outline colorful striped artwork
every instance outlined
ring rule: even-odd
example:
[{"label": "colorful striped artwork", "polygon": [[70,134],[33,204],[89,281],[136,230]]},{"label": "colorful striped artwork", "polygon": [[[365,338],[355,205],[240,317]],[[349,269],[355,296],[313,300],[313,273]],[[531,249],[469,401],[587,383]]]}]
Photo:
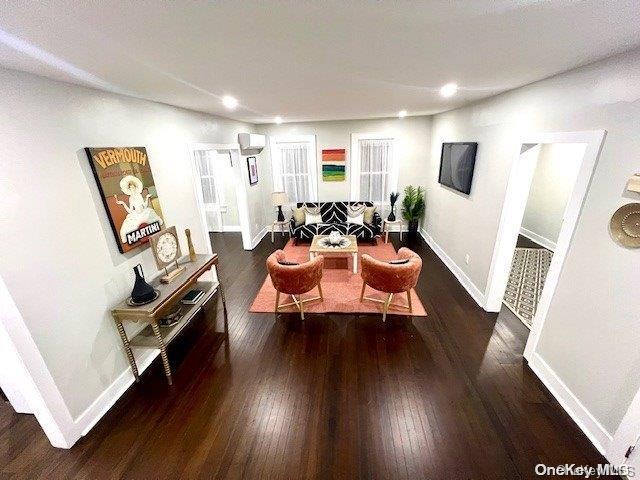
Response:
[{"label": "colorful striped artwork", "polygon": [[345,149],[322,149],[322,177],[324,182],[334,182],[345,181],[346,152]]}]

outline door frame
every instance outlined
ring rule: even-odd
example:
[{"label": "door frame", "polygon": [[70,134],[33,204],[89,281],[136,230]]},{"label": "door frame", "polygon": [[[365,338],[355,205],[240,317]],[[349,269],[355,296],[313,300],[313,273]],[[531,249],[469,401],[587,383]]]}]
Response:
[{"label": "door frame", "polygon": [[[638,445],[640,438],[640,390],[638,390],[628,408],[626,413],[615,432],[606,453],[606,457],[609,462],[616,466],[625,465],[630,459],[635,463],[640,455],[640,448]],[[625,458],[626,451],[630,446],[635,446],[629,458]]]},{"label": "door frame", "polygon": [[575,230],[602,148],[606,135],[606,130],[545,133],[531,133],[522,135],[518,142],[509,178],[492,259],[485,296],[485,310],[492,312],[500,311],[508,279],[511,263],[527,202],[522,200],[523,195],[528,196],[528,190],[521,189],[521,176],[526,174],[525,169],[520,160],[523,145],[565,143],[579,143],[587,145],[581,165],[570,197],[568,201],[556,247],[532,324],[532,328],[525,348],[524,357],[530,361],[536,348],[540,334],[543,328]]},{"label": "door frame", "polygon": [[15,373],[20,376],[20,391],[27,403],[52,445],[59,448],[70,448],[82,435],[81,426],[73,419],[53,378],[34,340],[4,281],[0,275],[0,333],[5,341],[12,345],[17,360],[24,367]]},{"label": "door frame", "polygon": [[211,253],[211,244],[208,234],[209,231],[206,218],[206,210],[202,193],[202,187],[200,182],[199,173],[196,163],[195,152],[204,150],[225,151],[229,151],[231,158],[233,175],[235,183],[237,207],[243,246],[244,250],[251,250],[251,240],[247,193],[241,165],[241,153],[239,144],[235,143],[227,144],[192,143],[189,147],[196,202],[198,206],[200,220],[203,227],[204,236],[208,237],[204,239]]}]

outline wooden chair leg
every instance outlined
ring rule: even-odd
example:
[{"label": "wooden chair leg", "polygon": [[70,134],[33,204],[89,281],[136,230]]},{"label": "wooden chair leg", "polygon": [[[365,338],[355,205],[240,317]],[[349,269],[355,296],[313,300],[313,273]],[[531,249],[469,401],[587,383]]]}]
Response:
[{"label": "wooden chair leg", "polygon": [[384,305],[383,316],[383,322],[386,322],[386,318],[389,306],[391,302],[393,295],[394,294],[390,293]]},{"label": "wooden chair leg", "polygon": [[408,302],[409,312],[412,313],[412,307],[411,292],[409,289],[407,292],[407,296]]},{"label": "wooden chair leg", "polygon": [[304,322],[304,303],[302,300],[302,298],[300,298],[299,305],[300,315],[301,313],[301,318]]},{"label": "wooden chair leg", "polygon": [[362,288],[361,291],[360,302],[362,302],[364,298],[365,289],[366,287],[366,283],[363,282]]},{"label": "wooden chair leg", "polygon": [[323,300],[324,300],[323,298],[323,294],[321,285],[320,282],[317,286],[319,293],[320,299]]},{"label": "wooden chair leg", "polygon": [[275,313],[277,316],[278,312],[278,309],[280,296],[280,292],[278,291],[276,291],[275,309]]}]

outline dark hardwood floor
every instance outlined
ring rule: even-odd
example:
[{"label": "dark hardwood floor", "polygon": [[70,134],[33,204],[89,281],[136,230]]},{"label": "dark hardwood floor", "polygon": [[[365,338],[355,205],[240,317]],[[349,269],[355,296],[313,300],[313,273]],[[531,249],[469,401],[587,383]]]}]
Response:
[{"label": "dark hardwood floor", "polygon": [[12,414],[6,405],[0,405],[0,478],[115,478],[138,479],[190,478],[302,479],[325,478],[405,479],[534,479],[536,463],[555,465],[569,463],[594,465],[605,461],[523,362],[522,354],[528,330],[516,319],[487,313],[478,307],[445,266],[420,238],[407,244],[423,257],[424,265],[417,291],[429,315],[423,318],[392,316],[385,326],[378,315],[309,315],[303,324],[296,315],[251,314],[247,311],[266,274],[264,260],[283,240],[278,236],[274,246],[266,236],[253,252],[243,252],[239,234],[217,234],[212,237],[215,251],[221,253],[220,277],[224,283],[229,307],[229,342],[222,343],[221,307],[216,300],[170,349],[174,359],[174,387],[167,386],[159,359],[143,374],[141,384],[132,386],[90,433],[68,451],[52,448],[32,417]]}]

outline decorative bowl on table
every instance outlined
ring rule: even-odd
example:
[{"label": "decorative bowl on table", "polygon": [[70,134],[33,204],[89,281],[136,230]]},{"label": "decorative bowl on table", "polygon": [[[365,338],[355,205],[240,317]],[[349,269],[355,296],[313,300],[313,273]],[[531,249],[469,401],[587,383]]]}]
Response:
[{"label": "decorative bowl on table", "polygon": [[334,231],[327,236],[323,238],[319,241],[319,245],[324,248],[336,248],[334,249],[344,248],[348,247],[351,243],[349,239],[340,235],[339,233]]},{"label": "decorative bowl on table", "polygon": [[329,238],[329,243],[334,246],[339,246],[341,242],[342,238],[342,237],[339,232],[335,231],[332,231],[329,235],[328,240]]}]

